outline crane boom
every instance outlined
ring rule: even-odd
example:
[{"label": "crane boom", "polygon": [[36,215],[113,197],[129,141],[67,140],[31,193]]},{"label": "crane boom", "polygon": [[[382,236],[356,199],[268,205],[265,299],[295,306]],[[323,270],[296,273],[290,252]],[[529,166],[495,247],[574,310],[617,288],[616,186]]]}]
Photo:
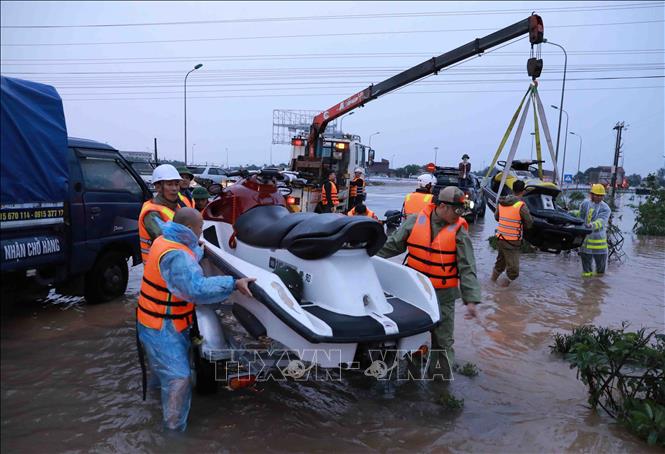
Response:
[{"label": "crane boom", "polygon": [[453,50],[427,60],[379,83],[368,87],[315,116],[309,134],[307,143],[309,157],[314,159],[316,148],[319,144],[320,138],[329,122],[376,98],[443,69],[522,35],[528,33],[532,45],[542,43],[544,27],[540,16],[533,14],[528,18],[490,34],[482,38],[478,38]]}]

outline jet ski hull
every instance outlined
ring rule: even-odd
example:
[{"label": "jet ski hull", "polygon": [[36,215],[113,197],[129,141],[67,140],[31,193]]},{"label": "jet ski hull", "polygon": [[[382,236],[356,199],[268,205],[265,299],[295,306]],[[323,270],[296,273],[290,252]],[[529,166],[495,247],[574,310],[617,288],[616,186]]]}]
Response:
[{"label": "jet ski hull", "polygon": [[[573,216],[564,210],[556,206],[555,201],[556,197],[560,191],[551,186],[541,187],[531,184],[523,198],[534,220],[534,226],[530,229],[525,231],[524,238],[532,245],[543,251],[556,253],[580,247],[586,235],[591,234],[591,229],[584,226],[583,220]],[[483,186],[488,206],[494,213],[496,210],[496,193],[490,183]],[[504,187],[503,196],[511,193],[510,188]]]},{"label": "jet ski hull", "polygon": [[[370,345],[397,350],[403,356],[425,347],[431,348],[431,330],[439,324],[439,311],[435,293],[428,279],[418,272],[381,258],[369,256],[365,247],[342,248],[323,258],[307,259],[302,249],[295,249],[302,256],[296,256],[288,250],[254,246],[235,238],[233,227],[226,222],[206,221],[204,227],[206,274],[213,275],[252,276],[258,279],[252,287],[254,298],[239,296],[234,301],[236,317],[249,333],[263,333],[297,354],[301,360],[311,362],[323,367],[333,367],[352,364],[359,347]],[[289,268],[302,278],[302,294],[297,299],[274,270],[285,267]],[[360,239],[357,226],[350,233],[355,241]]]}]

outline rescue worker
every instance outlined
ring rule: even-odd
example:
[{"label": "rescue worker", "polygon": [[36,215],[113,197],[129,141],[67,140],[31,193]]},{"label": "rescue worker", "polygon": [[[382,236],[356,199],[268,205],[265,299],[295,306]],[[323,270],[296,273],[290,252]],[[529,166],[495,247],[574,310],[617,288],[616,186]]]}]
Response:
[{"label": "rescue worker", "polygon": [[178,204],[182,207],[187,207],[194,208],[194,202],[192,196],[192,190],[190,186],[194,178],[193,173],[186,167],[182,166],[177,169],[179,173],[181,178],[180,183],[180,188],[178,196],[179,198]]},{"label": "rescue worker", "polygon": [[419,176],[418,179],[418,186],[414,192],[407,194],[404,201],[402,210],[404,217],[418,213],[427,205],[432,203],[433,196],[431,192],[436,182],[436,178],[431,174],[427,173]]},{"label": "rescue worker", "polygon": [[336,175],[334,171],[328,171],[327,177],[322,186],[321,199],[321,213],[330,213],[334,212],[339,203],[337,187],[335,183],[336,181]]},{"label": "rescue worker", "polygon": [[525,190],[525,183],[521,180],[515,180],[512,186],[513,194],[499,199],[499,204],[495,212],[495,218],[498,222],[496,233],[498,254],[491,277],[492,281],[496,281],[505,269],[508,280],[505,284],[506,287],[519,276],[519,263],[524,230],[532,227],[534,222],[529,210],[522,198]]},{"label": "rescue worker", "polygon": [[471,165],[469,161],[468,163],[469,157],[468,153],[462,156],[462,161],[458,165],[459,176],[460,182],[460,186],[465,187],[469,184],[469,176],[471,169]]},{"label": "rescue worker", "polygon": [[175,215],[173,222],[164,223],[163,232],[153,243],[141,286],[137,309],[137,327],[138,337],[147,357],[150,370],[159,381],[164,426],[170,430],[185,431],[191,402],[192,389],[190,365],[189,361],[191,344],[189,333],[196,304],[215,304],[226,300],[234,290],[251,297],[248,285],[256,279],[252,278],[236,279],[230,276],[205,277],[199,262],[203,255],[203,251],[198,242],[202,230],[203,220],[199,212],[191,208],[181,208]]},{"label": "rescue worker", "polygon": [[364,172],[362,168],[359,167],[354,170],[354,178],[350,183],[349,196],[348,207],[355,207],[360,203],[364,202],[365,198],[365,187],[366,183],[363,177]]},{"label": "rescue worker", "polygon": [[169,164],[163,164],[153,169],[152,179],[152,183],[155,187],[157,194],[153,199],[146,201],[143,205],[139,215],[138,224],[142,260],[145,265],[147,262],[148,254],[153,241],[162,234],[160,220],[165,222],[173,219],[175,212],[178,208],[180,182],[181,178],[175,167]]},{"label": "rescue worker", "polygon": [[209,200],[211,196],[207,189],[201,186],[197,186],[192,192],[192,196],[194,203],[194,208],[201,212],[205,209],[208,204]]},{"label": "rescue worker", "polygon": [[444,378],[449,378],[454,361],[454,326],[455,300],[461,297],[467,309],[465,318],[469,319],[476,316],[476,306],[481,300],[481,290],[477,277],[475,260],[472,244],[461,216],[464,210],[464,193],[456,187],[450,186],[440,190],[437,205],[428,204],[416,215],[409,216],[402,225],[387,241],[377,255],[386,258],[398,255],[408,250],[406,265],[428,276],[435,290],[441,315],[441,324],[432,332],[433,352],[430,365],[430,373],[443,374]]},{"label": "rescue worker", "polygon": [[[611,213],[610,207],[603,200],[606,193],[605,188],[602,184],[593,184],[590,190],[590,198],[582,202],[577,216],[584,220],[586,227],[592,228],[592,233],[587,235],[580,249],[580,254],[583,271],[582,276],[587,277],[604,274],[608,256],[607,231],[607,227]],[[593,271],[593,262],[595,262],[596,272]]]},{"label": "rescue worker", "polygon": [[349,216],[366,216],[378,221],[379,220],[375,213],[371,210],[367,208],[365,204],[359,203],[352,209],[346,214]]}]

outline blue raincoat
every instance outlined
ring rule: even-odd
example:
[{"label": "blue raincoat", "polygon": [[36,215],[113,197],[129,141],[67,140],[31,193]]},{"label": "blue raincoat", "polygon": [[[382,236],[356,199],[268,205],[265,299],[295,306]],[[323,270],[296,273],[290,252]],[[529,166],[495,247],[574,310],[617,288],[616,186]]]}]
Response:
[{"label": "blue raincoat", "polygon": [[[138,335],[147,356],[151,374],[151,385],[161,387],[161,398],[164,424],[167,429],[182,431],[186,429],[188,415],[191,403],[192,388],[189,355],[191,345],[189,329],[177,333],[172,321],[164,319],[161,330],[151,329],[137,322]],[[198,239],[192,231],[183,225],[168,221],[162,225],[162,233],[165,238],[185,245],[195,253],[196,261],[190,254],[179,250],[169,251],[161,259],[160,270],[170,292],[186,301],[196,304],[215,304],[225,301],[235,289],[235,278],[228,276],[205,277],[199,262],[204,252],[198,244]]]}]

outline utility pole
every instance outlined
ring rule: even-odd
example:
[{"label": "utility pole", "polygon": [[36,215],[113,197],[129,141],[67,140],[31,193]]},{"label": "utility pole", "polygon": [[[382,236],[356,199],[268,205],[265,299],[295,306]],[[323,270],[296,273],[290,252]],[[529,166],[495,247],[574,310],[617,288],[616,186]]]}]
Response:
[{"label": "utility pole", "polygon": [[616,181],[617,177],[618,165],[621,149],[621,143],[622,131],[625,126],[625,122],[618,122],[612,129],[617,131],[616,141],[615,146],[615,151],[611,177],[611,186],[612,195],[611,197],[613,203],[616,190]]},{"label": "utility pole", "polygon": [[159,165],[157,150],[157,138],[154,138],[154,156],[155,164],[158,165]]}]

